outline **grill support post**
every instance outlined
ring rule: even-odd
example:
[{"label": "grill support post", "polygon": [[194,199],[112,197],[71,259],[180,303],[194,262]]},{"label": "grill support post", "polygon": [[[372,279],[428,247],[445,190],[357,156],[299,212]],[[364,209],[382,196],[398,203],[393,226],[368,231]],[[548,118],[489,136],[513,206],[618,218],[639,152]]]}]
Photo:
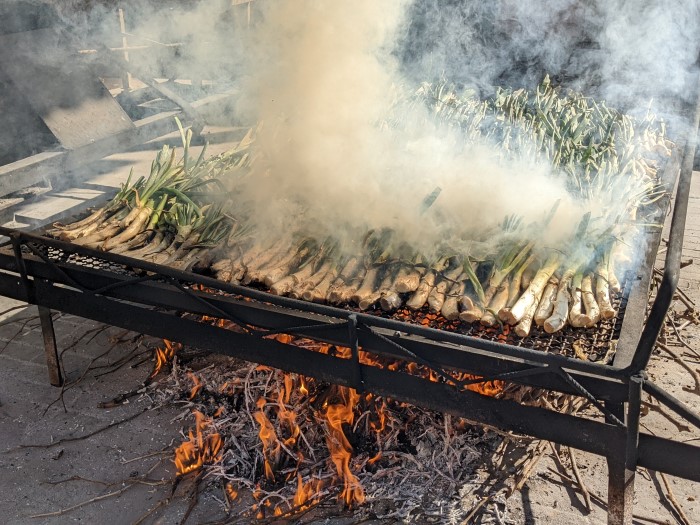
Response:
[{"label": "grill support post", "polygon": [[46,360],[50,384],[53,386],[59,387],[63,385],[63,378],[60,365],[53,323],[51,311],[48,307],[38,306],[39,315],[42,332]]},{"label": "grill support post", "polygon": [[[630,377],[629,384],[629,399],[627,405],[625,431],[618,447],[613,447],[614,453],[606,458],[608,467],[608,525],[631,525],[633,517],[634,486],[638,454],[639,432],[639,423],[641,404],[641,397],[644,380],[643,374]],[[616,416],[621,419],[625,414],[624,404],[615,404],[606,406]]]}]

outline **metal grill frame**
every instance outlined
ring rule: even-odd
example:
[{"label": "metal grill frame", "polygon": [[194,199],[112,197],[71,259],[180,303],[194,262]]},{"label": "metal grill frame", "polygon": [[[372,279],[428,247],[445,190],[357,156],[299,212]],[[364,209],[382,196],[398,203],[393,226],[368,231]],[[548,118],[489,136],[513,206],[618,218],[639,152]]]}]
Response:
[{"label": "metal grill frame", "polygon": [[[664,275],[651,309],[647,315],[648,290],[662,231],[657,228],[649,232],[646,256],[638,274],[633,276],[613,365],[595,363],[323,305],[287,298],[112,253],[104,253],[38,235],[0,227],[0,234],[11,239],[0,251],[0,294],[39,306],[51,383],[59,386],[62,382],[50,311],[55,310],[231,356],[434,409],[502,429],[569,446],[606,457],[609,471],[608,512],[610,524],[631,524],[635,468],[644,467],[700,482],[700,447],[639,432],[639,421],[642,390],[700,428],[700,417],[648,379],[645,370],[678,283],[682,245],[695,146],[695,137],[686,142],[677,188]],[[500,380],[582,396],[599,409],[598,417],[573,416],[478,394],[465,389],[468,383]],[[360,349],[385,357],[418,363],[434,371],[446,381],[436,383],[416,376],[362,363],[359,358]],[[266,337],[278,333],[285,333],[351,348],[351,359],[328,355]],[[49,250],[105,261],[112,269],[98,268],[48,258]],[[196,321],[183,313],[228,319],[243,329],[234,331]],[[464,371],[482,378],[467,382],[451,381],[450,370]],[[668,164],[664,177],[672,187],[678,170],[678,160]],[[194,284],[224,292],[220,295],[196,290]]]}]

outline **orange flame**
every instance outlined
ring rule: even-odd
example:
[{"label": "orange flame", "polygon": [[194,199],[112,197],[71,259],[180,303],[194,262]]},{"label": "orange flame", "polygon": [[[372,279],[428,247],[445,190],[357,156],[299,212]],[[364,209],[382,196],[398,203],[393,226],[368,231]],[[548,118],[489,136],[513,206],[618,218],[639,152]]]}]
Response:
[{"label": "orange flame", "polygon": [[280,445],[274,427],[262,409],[265,403],[262,399],[257,402],[260,410],[253,415],[255,420],[260,426],[259,437],[263,445],[263,455],[265,459],[264,465],[265,475],[267,479],[272,481],[275,479],[273,465],[276,465],[279,459]]},{"label": "orange flame", "polygon": [[297,474],[297,489],[293,499],[293,508],[297,511],[303,510],[310,504],[312,504],[317,501],[321,490],[323,487],[323,480],[319,479],[313,479],[304,484],[301,474]]},{"label": "orange flame", "polygon": [[285,403],[289,402],[291,394],[293,390],[293,380],[290,374],[284,374],[285,386],[280,390],[278,404],[278,420],[285,424],[286,427],[289,432],[289,437],[284,440],[284,446],[294,445],[301,432],[301,430],[296,421],[297,414],[293,411],[286,408]]},{"label": "orange flame", "polygon": [[324,414],[327,421],[328,434],[326,440],[331,456],[332,461],[339,477],[343,482],[344,487],[340,497],[348,507],[354,503],[362,504],[365,500],[364,491],[359,480],[350,469],[350,461],[352,453],[352,447],[348,441],[343,430],[343,424],[352,424],[354,417],[353,409],[360,397],[354,389],[339,387],[339,393],[343,399],[342,403],[328,405]]},{"label": "orange flame", "polygon": [[[480,383],[471,384],[467,386],[468,390],[487,396],[493,397],[502,392],[505,386],[505,382],[500,380],[493,380],[489,381],[485,381]],[[480,376],[473,375],[464,373],[459,376],[461,380],[468,380],[481,379]]]},{"label": "orange flame", "polygon": [[157,347],[155,350],[155,361],[154,368],[150,375],[151,379],[155,377],[165,365],[171,362],[175,356],[176,352],[182,348],[181,343],[174,343],[166,339],[163,339],[164,348]]},{"label": "orange flame", "polygon": [[306,382],[303,376],[300,376],[300,382],[299,391],[302,396],[306,396],[310,393],[306,385]]},{"label": "orange flame", "polygon": [[384,430],[386,426],[386,421],[387,417],[386,412],[387,407],[385,401],[382,401],[381,407],[375,404],[376,409],[375,414],[378,421],[370,421],[370,425],[377,434],[381,434]]},{"label": "orange flame", "polygon": [[238,496],[238,491],[236,490],[231,482],[227,482],[225,486],[225,489],[226,495],[229,501],[234,501]]},{"label": "orange flame", "polygon": [[223,394],[231,396],[235,394],[236,390],[240,387],[240,380],[237,378],[232,379],[234,380],[227,381],[222,384],[219,388],[219,392]]},{"label": "orange flame", "polygon": [[293,507],[300,507],[305,504],[309,497],[309,495],[306,490],[301,474],[297,474],[297,490],[294,497],[293,502]]},{"label": "orange flame", "polygon": [[192,400],[201,389],[202,385],[200,379],[194,374],[190,372],[187,372],[188,377],[189,377],[193,384],[193,386],[190,391],[189,399]]},{"label": "orange flame", "polygon": [[189,439],[176,448],[174,461],[177,471],[177,475],[181,476],[200,469],[203,465],[217,463],[222,459],[223,453],[222,448],[223,444],[223,440],[218,432],[208,432],[213,421],[196,410],[192,412],[195,416],[195,432],[189,431]]},{"label": "orange flame", "polygon": [[382,453],[380,450],[378,453],[367,461],[368,464],[372,465],[374,464],[382,458]]}]

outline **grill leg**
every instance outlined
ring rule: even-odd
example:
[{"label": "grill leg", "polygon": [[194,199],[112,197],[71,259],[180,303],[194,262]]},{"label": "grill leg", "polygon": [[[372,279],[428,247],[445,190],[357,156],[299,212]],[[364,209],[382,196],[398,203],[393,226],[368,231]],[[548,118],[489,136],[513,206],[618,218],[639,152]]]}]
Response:
[{"label": "grill leg", "polygon": [[[639,425],[642,389],[644,377],[638,375],[630,377],[625,430],[624,439],[618,448],[619,453],[612,455],[607,458],[609,480],[608,487],[608,525],[632,525],[633,515],[634,484],[638,453]],[[608,405],[609,410],[621,420],[625,415],[624,404]]]},{"label": "grill leg", "polygon": [[60,367],[59,359],[53,323],[50,309],[42,306],[38,306],[39,315],[42,331],[45,353],[50,384],[58,387],[63,385],[63,379]]},{"label": "grill leg", "polygon": [[626,468],[623,458],[607,458],[608,470],[608,525],[632,525],[632,520],[634,491],[635,471]]}]

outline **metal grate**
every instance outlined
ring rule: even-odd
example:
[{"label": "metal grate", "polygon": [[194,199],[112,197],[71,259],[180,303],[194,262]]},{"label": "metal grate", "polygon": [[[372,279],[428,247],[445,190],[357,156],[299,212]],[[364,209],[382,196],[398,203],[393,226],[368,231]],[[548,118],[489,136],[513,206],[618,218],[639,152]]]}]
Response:
[{"label": "metal grate", "polygon": [[72,264],[78,266],[99,270],[115,274],[123,275],[136,276],[135,272],[126,266],[118,264],[96,257],[83,255],[76,253],[70,253],[62,249],[37,243],[28,243],[32,249],[22,245],[22,249],[24,253],[39,253],[49,260],[56,263]]},{"label": "metal grate", "polygon": [[[405,310],[392,314],[388,314],[377,307],[366,312],[406,322],[417,324],[510,345],[573,357],[578,353],[585,354],[590,361],[599,362],[606,357],[610,358],[616,342],[619,336],[630,287],[631,279],[625,278],[623,285],[623,291],[611,297],[611,302],[618,313],[616,317],[601,321],[593,328],[573,328],[569,326],[554,334],[549,334],[533,324],[529,337],[520,338],[511,329],[509,333],[504,333],[500,327],[485,327],[477,323],[450,322],[439,316],[430,315],[426,309],[411,313],[408,317]],[[84,255],[36,243],[30,243],[34,250],[53,262],[74,265],[120,275],[137,276],[136,272],[128,266],[114,263],[98,257]],[[360,310],[347,304],[344,309],[358,311]],[[32,253],[27,247],[23,247],[24,252]],[[182,282],[187,286],[193,284]]]},{"label": "metal grate", "polygon": [[[598,362],[606,358],[610,359],[620,333],[632,281],[625,276],[622,291],[611,296],[611,302],[618,314],[613,318],[602,320],[592,328],[574,328],[568,325],[560,331],[551,335],[533,323],[530,335],[522,339],[512,330],[506,333],[499,327],[485,327],[478,323],[450,322],[438,317],[428,315],[426,311],[413,312],[411,321],[430,327],[515,346],[572,357],[576,356],[575,347],[591,361]],[[395,320],[406,320],[405,315],[392,315]]]}]

